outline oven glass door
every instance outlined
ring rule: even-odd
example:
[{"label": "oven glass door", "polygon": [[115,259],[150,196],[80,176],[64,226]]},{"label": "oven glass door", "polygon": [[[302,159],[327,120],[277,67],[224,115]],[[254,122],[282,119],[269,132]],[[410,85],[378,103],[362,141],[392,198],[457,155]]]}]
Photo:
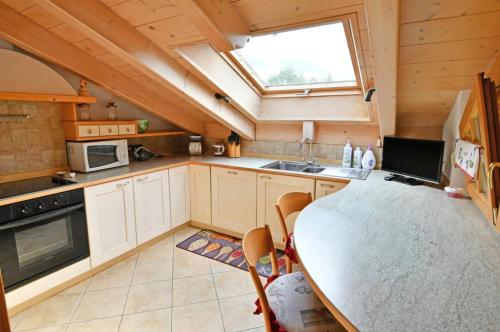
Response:
[{"label": "oven glass door", "polygon": [[88,145],[86,148],[86,152],[87,156],[88,166],[90,170],[95,170],[112,166],[119,164],[118,153],[118,145],[111,145],[113,144],[106,145],[100,144],[98,145]]},{"label": "oven glass door", "polygon": [[9,290],[48,273],[55,269],[72,263],[80,258],[88,257],[89,252],[86,222],[83,204],[79,204],[33,217],[17,221],[4,225],[0,225],[0,259],[5,286]]}]

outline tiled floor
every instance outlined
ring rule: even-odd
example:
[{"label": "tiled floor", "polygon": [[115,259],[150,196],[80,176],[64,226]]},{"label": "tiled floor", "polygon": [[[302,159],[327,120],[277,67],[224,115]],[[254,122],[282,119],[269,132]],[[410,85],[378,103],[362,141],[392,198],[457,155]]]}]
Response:
[{"label": "tiled floor", "polygon": [[57,295],[10,318],[13,331],[59,332],[64,331],[77,332],[138,331],[142,332],[157,331],[187,332],[198,331],[208,332],[227,331],[264,331],[262,317],[253,315],[256,293],[248,273],[224,264],[175,248],[174,243],[179,243],[199,230],[188,227],[132,257]]}]

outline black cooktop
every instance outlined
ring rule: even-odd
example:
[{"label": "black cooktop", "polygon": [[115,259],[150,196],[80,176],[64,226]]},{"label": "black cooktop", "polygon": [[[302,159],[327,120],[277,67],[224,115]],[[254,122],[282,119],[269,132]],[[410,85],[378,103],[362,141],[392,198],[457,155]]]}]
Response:
[{"label": "black cooktop", "polygon": [[76,183],[76,182],[61,177],[53,176],[43,176],[45,177],[40,177],[17,181],[2,183],[0,183],[0,198],[5,198],[44,190]]}]

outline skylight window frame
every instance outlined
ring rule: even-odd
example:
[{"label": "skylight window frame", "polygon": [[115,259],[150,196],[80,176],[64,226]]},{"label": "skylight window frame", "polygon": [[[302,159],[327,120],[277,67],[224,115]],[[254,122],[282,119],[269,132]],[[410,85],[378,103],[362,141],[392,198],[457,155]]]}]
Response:
[{"label": "skylight window frame", "polygon": [[226,59],[245,81],[257,92],[264,97],[280,97],[290,95],[304,96],[304,91],[308,91],[307,95],[319,94],[324,95],[333,94],[337,95],[345,92],[345,94],[362,94],[366,87],[366,79],[362,72],[364,66],[361,48],[359,41],[359,32],[357,29],[357,21],[356,14],[349,14],[340,16],[327,18],[318,21],[308,22],[256,32],[254,36],[297,30],[313,27],[331,24],[339,22],[343,24],[344,31],[355,76],[355,84],[342,84],[342,82],[318,83],[269,87],[266,87],[258,76],[245,62],[243,58],[228,52],[224,53]]}]

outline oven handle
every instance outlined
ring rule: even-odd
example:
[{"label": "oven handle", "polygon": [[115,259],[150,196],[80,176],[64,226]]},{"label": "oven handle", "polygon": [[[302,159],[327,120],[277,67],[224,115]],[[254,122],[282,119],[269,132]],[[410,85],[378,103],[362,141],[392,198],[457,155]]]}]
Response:
[{"label": "oven handle", "polygon": [[84,203],[78,203],[80,204],[73,205],[54,211],[53,211],[40,215],[30,218],[20,220],[22,221],[17,221],[13,222],[0,226],[0,231],[5,230],[36,223],[43,221],[48,218],[56,217],[81,208],[84,206]]}]

